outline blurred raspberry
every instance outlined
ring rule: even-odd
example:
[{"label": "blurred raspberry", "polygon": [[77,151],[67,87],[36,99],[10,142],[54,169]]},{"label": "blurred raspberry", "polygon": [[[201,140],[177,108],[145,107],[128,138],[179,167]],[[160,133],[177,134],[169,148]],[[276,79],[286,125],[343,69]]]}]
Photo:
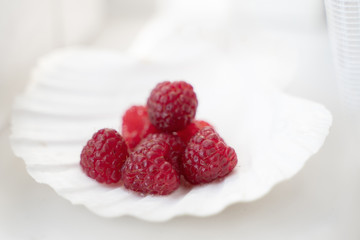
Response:
[{"label": "blurred raspberry", "polygon": [[150,121],[155,127],[162,131],[169,132],[178,131],[186,127],[194,119],[198,103],[195,92],[193,91],[193,87],[189,84],[183,81],[177,81],[173,82],[165,81],[166,82],[159,83],[152,91],[147,101],[147,105]]},{"label": "blurred raspberry", "polygon": [[124,115],[122,119],[122,134],[129,148],[130,149],[134,149],[139,142],[145,137],[149,134],[157,132],[159,131],[151,124],[149,119],[147,110],[145,106],[133,106],[127,110]]},{"label": "blurred raspberry", "polygon": [[237,163],[237,157],[234,149],[226,145],[222,138],[215,131],[212,127],[204,127],[194,136],[190,140],[185,150],[182,167],[184,177],[192,184],[208,183],[214,180],[225,176],[231,172]]},{"label": "blurred raspberry", "polygon": [[203,127],[208,126],[212,127],[210,124],[205,121],[199,120],[194,120],[193,122],[189,124],[186,128],[182,130],[177,132],[177,135],[181,138],[183,142],[187,144],[189,142],[190,138],[194,136],[197,132],[203,128]]},{"label": "blurred raspberry", "polygon": [[81,157],[80,164],[85,173],[90,177],[101,183],[109,184],[118,182],[121,178],[121,169],[128,156],[128,150],[125,142],[121,135],[117,131],[113,129],[101,129],[93,135],[91,139],[87,143],[84,147],[81,153]]}]

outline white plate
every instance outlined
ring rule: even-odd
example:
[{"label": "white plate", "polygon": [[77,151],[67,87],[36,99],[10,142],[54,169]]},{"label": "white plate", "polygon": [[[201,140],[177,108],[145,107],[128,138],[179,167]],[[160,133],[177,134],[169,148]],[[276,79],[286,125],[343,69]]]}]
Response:
[{"label": "white plate", "polygon": [[[29,173],[37,182],[48,184],[61,196],[69,200],[74,204],[81,204],[100,216],[111,217],[129,215],[150,221],[164,221],[180,215],[208,216],[219,212],[230,204],[255,200],[265,195],[276,184],[295,175],[303,166],[310,156],[318,151],[325,139],[332,121],[331,114],[320,104],[287,95],[275,89],[258,84],[247,75],[236,74],[229,69],[229,64],[218,62],[212,65],[204,59],[202,64],[191,62],[176,66],[157,62],[142,62],[112,52],[86,49],[69,49],[56,51],[42,59],[33,74],[33,80],[24,94],[17,97],[12,116],[12,130],[11,143],[15,154],[24,160]],[[79,164],[79,157],[82,148],[95,131],[103,127],[119,128],[121,115],[131,104],[144,104],[151,89],[159,82],[167,79],[172,80],[184,79],[193,84],[199,100],[199,104],[197,118],[207,120],[216,127],[224,139],[236,150],[239,162],[233,173],[221,181],[188,189],[182,187],[169,196],[154,197],[150,196],[143,197],[118,186],[105,186],[87,177],[81,170]]]}]

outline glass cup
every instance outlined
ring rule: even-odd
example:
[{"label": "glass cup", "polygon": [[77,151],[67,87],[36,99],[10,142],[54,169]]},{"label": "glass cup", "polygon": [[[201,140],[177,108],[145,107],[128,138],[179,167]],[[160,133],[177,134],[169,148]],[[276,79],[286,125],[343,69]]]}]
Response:
[{"label": "glass cup", "polygon": [[360,113],[360,0],[325,0],[326,11],[330,40],[331,41],[338,85],[343,102],[348,109],[357,113]]}]

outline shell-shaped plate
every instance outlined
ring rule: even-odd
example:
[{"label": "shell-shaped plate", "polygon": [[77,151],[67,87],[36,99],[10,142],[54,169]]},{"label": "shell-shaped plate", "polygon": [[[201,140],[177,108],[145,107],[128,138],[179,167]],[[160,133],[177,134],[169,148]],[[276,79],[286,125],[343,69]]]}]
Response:
[{"label": "shell-shaped plate", "polygon": [[[15,154],[24,160],[29,173],[37,182],[48,184],[61,196],[76,204],[81,204],[102,217],[114,217],[129,215],[149,221],[164,221],[180,215],[208,216],[219,212],[230,204],[255,200],[265,195],[276,183],[294,176],[303,166],[310,156],[318,151],[327,136],[332,119],[331,114],[320,104],[287,95],[280,91],[254,83],[249,76],[233,77],[221,74],[226,70],[226,64],[215,64],[210,68],[208,64],[194,63],[186,63],[176,66],[160,63],[141,61],[109,51],[85,49],[69,49],[57,51],[43,58],[35,69],[32,80],[25,93],[17,97],[13,110],[11,143]],[[106,127],[119,129],[121,116],[128,107],[134,104],[145,104],[148,95],[156,83],[165,80],[178,80],[185,79],[193,85],[199,100],[197,118],[206,120],[216,127],[221,136],[236,150],[238,157],[238,165],[229,176],[213,183],[189,188],[182,187],[169,196],[142,196],[126,190],[120,185],[105,186],[89,178],[82,172],[79,163],[81,149],[96,130]]]}]

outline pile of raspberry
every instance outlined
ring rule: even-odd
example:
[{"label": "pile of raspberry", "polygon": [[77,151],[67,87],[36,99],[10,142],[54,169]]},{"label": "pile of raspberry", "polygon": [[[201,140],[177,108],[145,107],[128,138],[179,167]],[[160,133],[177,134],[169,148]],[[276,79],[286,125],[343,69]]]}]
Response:
[{"label": "pile of raspberry", "polygon": [[237,163],[237,157],[234,149],[227,145],[211,125],[207,122],[195,119],[198,101],[192,86],[184,81],[178,81],[172,82],[166,81],[160,83],[152,90],[145,106],[132,106],[123,114],[121,135],[116,130],[105,128],[97,131],[82,149],[80,164],[84,172],[90,177],[101,183],[109,184],[121,182],[125,188],[143,194],[166,195],[172,193],[182,184],[201,184],[208,183],[228,175],[234,168]]}]

